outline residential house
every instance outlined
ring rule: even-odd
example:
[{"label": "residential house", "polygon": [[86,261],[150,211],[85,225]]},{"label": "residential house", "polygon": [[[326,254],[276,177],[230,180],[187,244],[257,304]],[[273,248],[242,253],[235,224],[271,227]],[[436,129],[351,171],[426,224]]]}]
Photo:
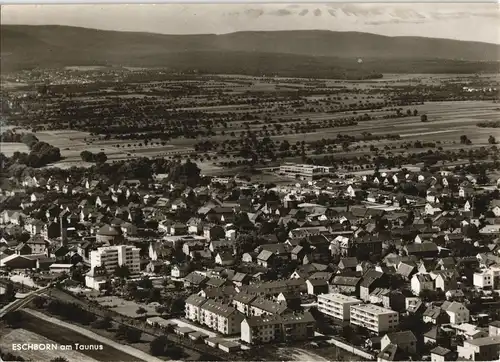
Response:
[{"label": "residential house", "polygon": [[450,324],[460,324],[469,322],[469,310],[462,303],[445,301],[441,307],[448,315],[450,319]]},{"label": "residential house", "polygon": [[428,274],[415,274],[411,279],[411,288],[412,292],[416,295],[420,295],[422,291],[427,290],[433,291],[435,288],[434,281],[430,275]]},{"label": "residential house", "polygon": [[396,345],[403,350],[409,354],[416,354],[417,350],[417,339],[412,331],[406,330],[407,331],[396,332],[392,332],[385,335],[381,340],[381,351],[388,345],[392,343]]},{"label": "residential house", "polygon": [[449,323],[450,320],[449,316],[443,309],[438,306],[431,305],[426,308],[423,314],[423,320],[425,323],[429,323],[433,324],[438,325],[446,323]]},{"label": "residential house", "polygon": [[499,359],[500,355],[500,336],[490,336],[481,338],[468,340],[464,340],[463,346],[457,346],[458,358],[460,358],[471,361],[495,361]]},{"label": "residential house", "polygon": [[190,273],[184,278],[184,285],[185,287],[196,288],[200,288],[204,286],[208,280],[209,278],[206,276],[195,271],[194,271]]},{"label": "residential house", "polygon": [[222,251],[218,252],[215,258],[215,262],[217,265],[228,266],[232,265],[235,263],[235,259],[231,251]]}]

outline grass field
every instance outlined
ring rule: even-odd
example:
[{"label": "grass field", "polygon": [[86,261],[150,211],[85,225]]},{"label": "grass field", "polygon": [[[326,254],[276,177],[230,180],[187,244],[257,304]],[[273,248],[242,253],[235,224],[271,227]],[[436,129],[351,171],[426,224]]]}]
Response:
[{"label": "grass field", "polygon": [[[25,329],[16,329],[3,336],[0,340],[0,346],[4,351],[8,351],[25,359],[25,360],[38,361],[50,361],[55,358],[60,357],[65,357],[68,361],[83,362],[93,362],[97,360],[89,356],[74,350],[63,350],[64,346],[52,340],[32,332]],[[39,345],[44,344],[53,345],[54,343],[56,348],[49,350],[20,350],[22,351],[13,350],[13,344],[26,343]]]},{"label": "grass field", "polygon": [[10,143],[4,142],[6,143],[0,143],[0,152],[7,156],[7,157],[11,157],[16,151],[21,152],[29,152],[28,148],[25,144],[21,143]]},{"label": "grass field", "polygon": [[[138,304],[133,301],[128,301],[118,297],[110,296],[100,297],[94,298],[99,304],[108,308],[120,314],[133,318],[139,318],[145,316],[156,316],[161,315],[155,311],[155,307],[144,304]],[[136,312],[139,307],[143,307],[147,312],[146,314],[137,314]]]},{"label": "grass field", "polygon": [[[35,317],[27,313],[23,313],[23,317],[20,327],[25,330],[29,331],[62,345],[68,345],[76,343],[83,345],[93,345],[100,344],[99,341],[90,338],[71,330]],[[100,361],[131,361],[136,359],[128,354],[104,344],[103,345],[103,350],[91,350],[80,352],[91,358]]]}]

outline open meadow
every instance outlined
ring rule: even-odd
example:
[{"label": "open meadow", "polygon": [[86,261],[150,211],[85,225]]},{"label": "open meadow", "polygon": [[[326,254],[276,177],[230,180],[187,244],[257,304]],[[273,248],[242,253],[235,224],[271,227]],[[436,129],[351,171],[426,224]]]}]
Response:
[{"label": "open meadow", "polygon": [[[362,158],[369,160],[377,156],[406,157],[410,154],[424,151],[457,152],[491,147],[491,138],[500,139],[500,128],[478,128],[478,122],[500,122],[500,104],[498,100],[499,75],[386,74],[382,79],[356,80],[261,77],[230,75],[169,76],[160,72],[156,80],[150,72],[144,80],[140,78],[142,70],[124,70],[116,86],[98,82],[75,85],[54,86],[49,96],[34,100],[34,109],[44,108],[44,113],[26,111],[8,118],[8,124],[24,127],[27,132],[35,126],[37,139],[60,149],[61,160],[48,165],[68,168],[73,166],[88,167],[94,163],[82,160],[81,152],[105,153],[108,162],[145,157],[183,160],[190,158],[198,164],[204,174],[221,174],[231,163],[235,167],[250,163],[255,166],[266,167],[270,162],[295,161],[299,158],[314,159],[328,155],[343,159]],[[24,144],[2,143],[2,152],[10,157],[15,151],[28,152]],[[85,68],[85,74],[106,72],[106,68]],[[78,68],[72,68],[69,77],[78,77]],[[467,145],[460,141],[465,134],[468,139]],[[73,90],[70,99],[63,95]]]},{"label": "open meadow", "polygon": [[[40,336],[33,339],[17,339],[17,341],[25,341],[28,343],[38,343],[37,338],[42,338],[50,340],[60,345],[72,345],[76,343],[83,345],[95,345],[102,344],[97,340],[93,339],[71,330],[36,317],[31,314],[23,312],[22,316],[22,320],[19,326],[20,329],[27,331],[22,333],[31,333],[30,336]],[[130,361],[136,359],[129,354],[104,344],[102,350],[88,350],[80,351],[84,356],[93,360],[104,361]],[[57,353],[47,360],[62,355]],[[55,354],[54,350],[49,353]],[[86,360],[83,357],[81,361]]]},{"label": "open meadow", "polygon": [[[15,329],[0,338],[0,347],[3,351],[7,351],[28,360],[45,362],[46,361],[50,361],[58,357],[64,357],[67,361],[84,362],[96,362],[99,361],[75,350],[62,349],[64,346],[52,340],[25,329]],[[41,345],[43,344],[56,347],[54,349],[46,350],[13,350],[13,344],[27,343],[35,345]]]}]

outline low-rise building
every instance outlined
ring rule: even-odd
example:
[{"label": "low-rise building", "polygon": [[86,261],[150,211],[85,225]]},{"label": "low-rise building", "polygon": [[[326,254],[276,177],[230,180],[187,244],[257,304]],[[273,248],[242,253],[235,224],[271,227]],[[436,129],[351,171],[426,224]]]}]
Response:
[{"label": "low-rise building", "polygon": [[469,322],[470,315],[469,311],[462,303],[445,301],[441,307],[448,315],[450,319],[450,324],[460,324]]},{"label": "low-rise building", "polygon": [[440,362],[451,361],[455,360],[455,355],[457,354],[448,349],[441,346],[437,346],[431,350],[431,362]]},{"label": "low-rise building", "polygon": [[458,357],[461,358],[472,361],[491,361],[498,360],[500,356],[500,336],[490,336],[481,338],[468,340],[464,340],[463,346],[457,346]]},{"label": "low-rise building", "polygon": [[388,345],[392,343],[396,345],[407,353],[414,354],[417,352],[417,339],[414,334],[410,331],[403,331],[399,332],[395,332],[386,334],[381,340],[381,351]]},{"label": "low-rise building", "polygon": [[424,290],[434,290],[434,282],[432,278],[429,274],[415,274],[411,279],[411,288],[413,293],[418,296]]},{"label": "low-rise building", "polygon": [[280,166],[279,173],[286,176],[296,178],[300,178],[308,180],[313,180],[331,175],[333,171],[333,168],[325,166],[323,166],[304,164],[286,163]]}]

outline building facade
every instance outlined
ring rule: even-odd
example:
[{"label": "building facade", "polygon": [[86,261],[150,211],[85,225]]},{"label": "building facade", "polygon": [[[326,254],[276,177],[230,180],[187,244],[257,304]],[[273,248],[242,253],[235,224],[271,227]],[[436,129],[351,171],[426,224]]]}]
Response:
[{"label": "building facade", "polygon": [[486,337],[464,341],[463,346],[457,346],[458,357],[461,358],[472,361],[494,361],[499,359],[500,355],[500,336],[490,336]]},{"label": "building facade", "polygon": [[399,314],[393,310],[370,304],[361,304],[359,305],[352,305],[350,308],[350,320],[351,324],[360,326],[378,334],[384,332],[392,331],[399,325]]},{"label": "building facade", "polygon": [[318,311],[324,314],[337,319],[344,320],[350,320],[350,309],[352,305],[357,305],[362,303],[362,301],[356,298],[348,296],[338,293],[329,293],[327,294],[322,294],[318,295],[317,300],[317,305]]},{"label": "building facade", "polygon": [[272,342],[293,342],[313,338],[316,326],[316,321],[308,311],[302,314],[292,313],[280,316],[276,315],[268,316],[268,315],[249,317],[241,322],[241,340],[249,344],[260,344]]},{"label": "building facade", "polygon": [[90,256],[91,269],[98,266],[102,266],[108,274],[112,274],[118,266],[126,266],[129,270],[131,275],[136,275],[140,273],[140,248],[128,245],[119,245],[115,246],[100,247],[96,250],[91,251]]},{"label": "building facade", "polygon": [[329,176],[333,173],[332,168],[324,166],[321,166],[305,164],[286,163],[281,165],[279,171],[280,174],[290,177],[297,177],[302,178],[308,180],[313,180],[324,177]]},{"label": "building facade", "polygon": [[241,327],[241,323],[244,317],[236,308],[212,299],[206,299],[196,295],[192,295],[186,300],[185,309],[185,318],[206,326],[215,331],[225,335],[231,335],[240,333]]}]

